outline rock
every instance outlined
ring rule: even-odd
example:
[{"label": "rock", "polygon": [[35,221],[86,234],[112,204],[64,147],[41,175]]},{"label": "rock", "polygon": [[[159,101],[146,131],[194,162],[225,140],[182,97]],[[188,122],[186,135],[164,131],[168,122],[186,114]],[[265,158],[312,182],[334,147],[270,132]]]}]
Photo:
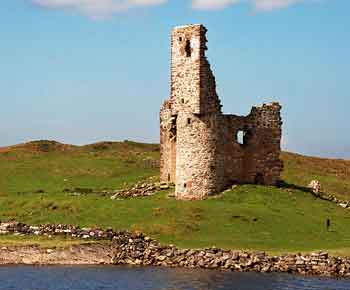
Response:
[{"label": "rock", "polygon": [[[165,189],[165,185],[159,185],[159,183],[149,183],[151,184],[145,183],[138,183],[133,186],[128,188],[127,188],[114,192],[114,193],[111,197],[112,200],[115,200],[119,198],[126,198],[145,197],[150,196],[154,194],[162,188],[159,187],[163,187],[163,189]],[[168,187],[169,189],[169,185],[167,185]]]},{"label": "rock", "polygon": [[319,181],[317,180],[313,180],[309,183],[308,188],[310,188],[311,189],[313,193],[318,195],[321,191],[321,185]]},{"label": "rock", "polygon": [[158,256],[157,259],[159,261],[163,261],[168,257],[164,256]]},{"label": "rock", "polygon": [[330,194],[326,194],[322,192],[320,182],[316,180],[312,180],[308,186],[312,191],[313,194],[317,197],[323,200],[329,201],[335,203],[340,206],[344,208],[350,208],[350,201],[339,200],[338,198]]}]

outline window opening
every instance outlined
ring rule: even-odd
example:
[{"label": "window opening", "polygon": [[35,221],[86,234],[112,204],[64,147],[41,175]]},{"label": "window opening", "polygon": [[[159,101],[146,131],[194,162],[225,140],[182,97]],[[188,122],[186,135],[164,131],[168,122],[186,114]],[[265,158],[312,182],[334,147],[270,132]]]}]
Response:
[{"label": "window opening", "polygon": [[189,39],[188,41],[187,39],[185,48],[186,56],[187,57],[191,57],[191,44]]},{"label": "window opening", "polygon": [[236,140],[239,144],[244,145],[244,138],[245,132],[243,130],[239,130],[237,133],[236,138]]},{"label": "window opening", "polygon": [[248,130],[238,130],[236,136],[236,142],[241,145],[245,145],[249,144],[249,142],[251,138],[252,135],[250,131]]}]

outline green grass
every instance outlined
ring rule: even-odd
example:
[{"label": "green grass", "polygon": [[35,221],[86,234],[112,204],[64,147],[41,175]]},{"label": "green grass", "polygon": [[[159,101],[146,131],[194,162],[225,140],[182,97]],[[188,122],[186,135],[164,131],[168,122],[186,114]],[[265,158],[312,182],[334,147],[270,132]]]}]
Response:
[{"label": "green grass", "polygon": [[[145,178],[158,177],[158,170],[150,160],[159,160],[158,146],[125,142],[119,143],[73,147],[42,152],[36,147],[25,145],[4,150],[0,154],[0,221],[13,219],[30,224],[55,223],[76,224],[82,226],[93,226],[112,227],[117,230],[121,229],[142,231],[164,243],[171,243],[181,247],[203,248],[213,246],[234,249],[264,250],[273,253],[320,250],[325,250],[346,255],[350,255],[350,210],[346,210],[331,203],[315,199],[311,194],[301,190],[312,178],[320,179],[323,185],[339,196],[348,197],[350,192],[349,171],[350,162],[344,161],[316,159],[288,153],[282,154],[286,166],[283,178],[286,182],[301,188],[280,188],[250,185],[239,186],[233,190],[204,201],[185,202],[167,198],[167,193],[163,192],[147,198],[111,201],[108,197],[92,194],[73,196],[62,192],[63,188],[85,187],[95,189],[110,189],[119,188]],[[331,232],[326,231],[325,223],[327,218],[332,220]],[[34,193],[40,189],[45,193]]]},{"label": "green grass", "polygon": [[[43,248],[65,248],[74,245],[81,245],[95,243],[101,243],[101,241],[88,241],[90,242],[74,239],[75,240],[62,237],[54,236],[50,238],[46,236],[26,236],[4,235],[0,235],[0,247],[8,246],[30,246],[37,245]],[[107,243],[106,240],[102,242]]]},{"label": "green grass", "polygon": [[129,142],[123,142],[113,144],[103,143],[81,147],[70,147],[63,150],[58,150],[40,151],[38,147],[30,144],[12,148],[6,151],[0,153],[0,192],[8,193],[27,192],[34,192],[40,190],[52,193],[60,192],[66,188],[83,187],[97,189],[117,189],[136,182],[137,181],[151,176],[158,175],[158,168],[153,168],[149,165],[150,161],[158,158],[159,154],[155,145],[144,146],[140,144]]},{"label": "green grass", "polygon": [[350,200],[350,160],[330,159],[325,159],[313,157],[308,157],[297,154],[289,153],[283,153],[282,157],[285,167],[282,177],[287,183],[299,186],[307,186],[313,178],[320,181],[324,191],[335,195],[341,199]]}]

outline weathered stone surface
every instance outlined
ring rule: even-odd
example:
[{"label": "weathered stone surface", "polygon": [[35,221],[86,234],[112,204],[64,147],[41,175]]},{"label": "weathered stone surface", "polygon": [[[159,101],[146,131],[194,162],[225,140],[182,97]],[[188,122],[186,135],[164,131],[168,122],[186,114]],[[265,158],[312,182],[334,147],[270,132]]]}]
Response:
[{"label": "weathered stone surface", "polygon": [[[172,31],[171,44],[171,96],[162,106],[160,114],[161,156],[160,166],[162,182],[171,182],[176,184],[175,194],[178,199],[200,199],[212,194],[219,192],[237,182],[246,183],[257,183],[273,185],[278,182],[283,165],[280,159],[281,127],[280,105],[276,103],[266,104],[260,107],[253,107],[250,114],[246,117],[222,114],[220,100],[216,92],[216,85],[215,78],[205,55],[206,48],[206,28],[201,25],[190,25],[176,28]],[[242,134],[242,145],[236,135]]]}]

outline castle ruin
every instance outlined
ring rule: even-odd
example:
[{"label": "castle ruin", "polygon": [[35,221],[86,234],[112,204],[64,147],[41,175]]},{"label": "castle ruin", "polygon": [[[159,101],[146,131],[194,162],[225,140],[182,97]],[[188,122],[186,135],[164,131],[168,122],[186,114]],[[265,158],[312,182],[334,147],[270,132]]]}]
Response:
[{"label": "castle ruin", "polygon": [[163,103],[160,113],[160,129],[161,145],[160,177],[162,182],[175,184],[175,194],[177,199],[201,199],[221,191],[236,183],[252,183],[270,185],[275,185],[279,180],[283,165],[280,159],[281,128],[282,124],[280,112],[281,106],[277,103],[265,104],[261,106],[252,108],[250,114],[246,116],[226,115],[222,113],[220,101],[216,91],[216,85],[215,78],[205,55],[207,49],[206,28],[202,25],[190,25],[173,28],[171,39],[171,97]]}]

